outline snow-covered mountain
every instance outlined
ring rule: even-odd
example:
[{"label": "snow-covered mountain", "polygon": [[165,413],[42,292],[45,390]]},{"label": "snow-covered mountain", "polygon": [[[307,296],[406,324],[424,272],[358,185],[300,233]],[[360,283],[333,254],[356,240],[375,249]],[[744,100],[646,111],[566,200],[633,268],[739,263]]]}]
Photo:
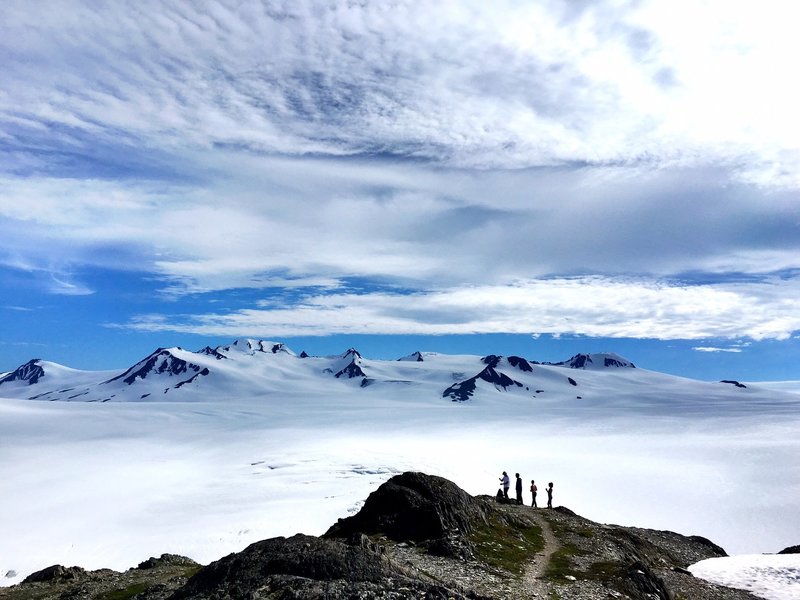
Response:
[{"label": "snow-covered mountain", "polygon": [[746,386],[694,381],[635,368],[632,362],[614,353],[579,354],[558,363],[543,363],[518,356],[485,355],[479,356],[415,352],[395,360],[374,360],[365,358],[355,347],[333,356],[311,356],[304,352],[299,355],[282,343],[244,338],[229,344],[192,351],[178,347],[160,348],[123,371],[79,371],[54,363],[36,359],[28,362],[0,378],[0,396],[34,400],[108,402],[173,401],[212,401],[222,399],[257,399],[276,395],[314,395],[345,392],[360,388],[370,388],[358,393],[385,394],[400,397],[407,394],[430,401],[476,402],[509,399],[520,401],[588,403],[614,396],[614,388],[635,388],[646,406],[683,401],[696,404],[699,398],[736,397],[758,400]]}]

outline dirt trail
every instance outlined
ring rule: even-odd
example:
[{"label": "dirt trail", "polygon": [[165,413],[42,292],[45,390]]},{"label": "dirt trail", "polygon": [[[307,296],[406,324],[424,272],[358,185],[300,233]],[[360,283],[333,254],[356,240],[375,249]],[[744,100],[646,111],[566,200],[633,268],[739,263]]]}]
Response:
[{"label": "dirt trail", "polygon": [[535,558],[526,566],[522,580],[522,586],[525,592],[529,597],[540,598],[545,598],[549,589],[547,585],[541,579],[546,569],[552,555],[559,547],[558,543],[547,520],[536,511],[534,512],[533,518],[541,528],[544,541],[544,548],[542,552],[537,554]]}]

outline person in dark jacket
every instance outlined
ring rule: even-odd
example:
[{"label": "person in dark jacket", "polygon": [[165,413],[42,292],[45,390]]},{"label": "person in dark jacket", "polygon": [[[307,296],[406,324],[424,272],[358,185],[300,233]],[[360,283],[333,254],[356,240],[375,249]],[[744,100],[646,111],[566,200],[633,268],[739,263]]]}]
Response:
[{"label": "person in dark jacket", "polygon": [[522,495],[523,487],[522,480],[519,473],[516,473],[516,481],[515,485],[517,505],[523,505],[523,500]]},{"label": "person in dark jacket", "polygon": [[532,496],[532,507],[537,507],[537,500],[536,502],[537,492],[538,488],[537,487],[534,480],[531,480],[531,484],[530,489]]},{"label": "person in dark jacket", "polygon": [[548,499],[547,508],[552,508],[553,485],[553,484],[554,483],[550,482],[547,489]]}]

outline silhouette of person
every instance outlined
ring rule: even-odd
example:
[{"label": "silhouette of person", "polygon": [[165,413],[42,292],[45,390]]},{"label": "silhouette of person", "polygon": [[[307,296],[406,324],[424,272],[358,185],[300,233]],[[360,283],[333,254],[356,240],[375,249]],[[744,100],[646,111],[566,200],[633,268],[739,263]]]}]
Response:
[{"label": "silhouette of person", "polygon": [[537,507],[537,500],[536,502],[537,492],[538,488],[537,487],[534,480],[531,480],[531,483],[530,490],[532,494],[532,507]]},{"label": "silhouette of person", "polygon": [[523,505],[523,500],[522,495],[523,487],[522,480],[519,473],[516,473],[515,492],[516,490],[516,500],[518,505]]},{"label": "silhouette of person", "polygon": [[552,508],[553,482],[549,482],[547,490],[548,498],[547,506],[548,508]]},{"label": "silhouette of person", "polygon": [[510,480],[508,475],[506,471],[502,471],[502,477],[499,477],[503,487],[503,491],[504,499],[508,502],[508,492],[510,485]]}]

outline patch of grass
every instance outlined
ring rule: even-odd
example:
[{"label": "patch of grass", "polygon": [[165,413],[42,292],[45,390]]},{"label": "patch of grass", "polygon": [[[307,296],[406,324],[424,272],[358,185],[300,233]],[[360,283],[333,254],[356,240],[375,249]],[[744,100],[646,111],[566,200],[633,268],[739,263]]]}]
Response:
[{"label": "patch of grass", "polygon": [[584,578],[583,573],[574,569],[571,559],[572,557],[584,555],[585,553],[572,544],[565,544],[553,553],[547,566],[544,573],[543,578],[553,581],[563,582],[567,576],[571,576],[582,579]]},{"label": "patch of grass", "polygon": [[534,525],[523,527],[513,527],[493,516],[487,525],[482,525],[475,528],[470,538],[475,547],[477,556],[491,566],[499,568],[518,575],[522,573],[525,565],[537,552],[541,552],[544,548],[544,539],[540,527]]},{"label": "patch of grass", "polygon": [[151,585],[148,583],[137,583],[123,589],[119,589],[108,592],[102,596],[102,600],[128,600],[138,594],[146,590]]},{"label": "patch of grass", "polygon": [[190,578],[199,572],[204,566],[198,564],[198,565],[189,566],[184,570],[183,574],[187,579]]},{"label": "patch of grass", "polygon": [[619,563],[611,561],[600,561],[598,562],[592,563],[584,574],[585,578],[599,581],[605,583],[609,582],[616,577],[622,576],[621,572],[621,567]]}]

